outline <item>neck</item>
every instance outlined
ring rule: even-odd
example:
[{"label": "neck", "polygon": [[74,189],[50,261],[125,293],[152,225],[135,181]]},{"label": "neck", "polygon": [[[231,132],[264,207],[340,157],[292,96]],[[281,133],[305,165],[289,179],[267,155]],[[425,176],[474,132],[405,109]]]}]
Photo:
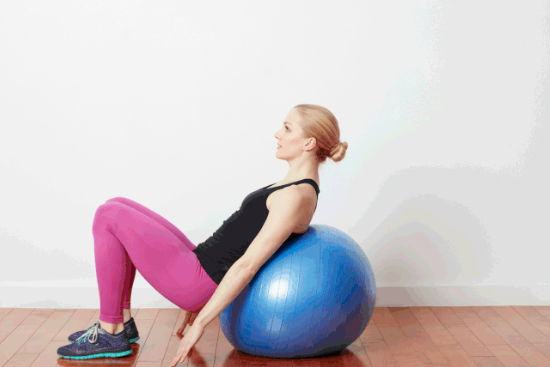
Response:
[{"label": "neck", "polygon": [[304,160],[306,159],[301,160],[297,159],[295,160],[289,161],[289,170],[286,176],[283,180],[283,182],[291,182],[298,181],[305,178],[310,178],[316,181],[320,186],[319,179],[319,175],[318,171],[319,163],[315,160],[310,159]]}]

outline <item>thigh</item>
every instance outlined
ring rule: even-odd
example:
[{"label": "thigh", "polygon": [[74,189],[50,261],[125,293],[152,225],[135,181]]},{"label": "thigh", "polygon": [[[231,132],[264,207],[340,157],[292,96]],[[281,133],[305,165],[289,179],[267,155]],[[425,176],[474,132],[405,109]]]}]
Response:
[{"label": "thigh", "polygon": [[160,223],[139,211],[122,203],[115,201],[109,201],[98,208],[94,222],[94,228],[103,228],[115,236],[126,251],[133,264],[146,281],[162,295],[181,308],[192,311],[206,303],[217,286],[204,271],[195,254],[173,233]]},{"label": "thigh", "polygon": [[158,289],[160,293],[165,295],[165,297],[182,309],[194,312],[199,312],[212,296],[218,286],[208,275],[204,270],[195,254],[192,251],[189,255],[181,259],[180,265],[172,268],[169,275],[172,279],[172,283],[177,286],[171,287],[164,285],[160,287],[165,289],[163,290]]},{"label": "thigh", "polygon": [[174,225],[166,219],[150,209],[130,199],[122,197],[117,197],[107,200],[107,202],[116,201],[126,205],[135,209],[148,216],[156,221],[161,224],[179,238],[186,247],[192,251],[196,246]]}]

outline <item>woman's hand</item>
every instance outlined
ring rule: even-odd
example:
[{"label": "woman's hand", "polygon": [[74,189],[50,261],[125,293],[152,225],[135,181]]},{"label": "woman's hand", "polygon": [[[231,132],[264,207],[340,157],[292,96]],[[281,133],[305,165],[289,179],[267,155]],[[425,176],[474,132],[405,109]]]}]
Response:
[{"label": "woman's hand", "polygon": [[171,363],[169,367],[173,367],[180,363],[182,363],[189,354],[191,349],[200,339],[204,332],[204,328],[199,325],[201,324],[194,324],[188,331],[182,339],[181,339],[179,348],[176,356]]},{"label": "woman's hand", "polygon": [[177,335],[181,336],[187,325],[192,326],[194,322],[194,321],[199,313],[193,313],[189,311],[185,310],[182,310],[186,313],[185,314],[182,324],[178,330]]}]

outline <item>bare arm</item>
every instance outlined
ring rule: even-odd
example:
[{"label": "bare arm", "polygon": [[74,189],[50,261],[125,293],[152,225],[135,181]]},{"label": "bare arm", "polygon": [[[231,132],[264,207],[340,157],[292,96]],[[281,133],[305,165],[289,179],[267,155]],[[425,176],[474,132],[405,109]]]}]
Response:
[{"label": "bare arm", "polygon": [[254,239],[243,256],[234,263],[225,275],[211,298],[195,319],[195,323],[205,327],[227,307],[240,293],[253,278],[263,265],[277,250],[286,240],[297,226],[314,202],[301,195],[297,187],[289,187],[274,200],[266,220],[259,233]]},{"label": "bare arm", "polygon": [[212,296],[205,306],[200,312],[196,318],[194,323],[204,328],[215,318],[220,315],[223,310],[235,299],[253,278],[255,273],[239,259],[232,265],[225,275]]}]

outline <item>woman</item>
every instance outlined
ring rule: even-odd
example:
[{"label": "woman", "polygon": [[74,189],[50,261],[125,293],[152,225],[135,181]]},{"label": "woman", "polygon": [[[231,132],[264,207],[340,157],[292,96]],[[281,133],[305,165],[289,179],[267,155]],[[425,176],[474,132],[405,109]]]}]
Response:
[{"label": "woman", "polygon": [[131,344],[140,338],[130,311],[131,292],[136,270],[163,296],[186,311],[186,316],[178,332],[180,336],[187,324],[191,326],[181,341],[178,352],[171,366],[183,361],[202,335],[205,327],[235,299],[267,260],[284,242],[306,232],[316,209],[319,190],[319,165],[326,161],[327,156],[338,162],[344,158],[348,143],[341,143],[338,122],[329,110],[318,105],[302,104],[294,107],[289,113],[275,137],[278,141],[276,157],[289,162],[289,170],[285,178],[276,183],[259,189],[246,196],[239,210],[232,214],[210,238],[196,246],[175,226],[149,209],[129,199],[115,197],[97,208],[93,224],[95,260],[100,297],[100,320],[86,330],[76,332],[68,338],[75,343],[58,348],[58,355],[65,358],[82,359],[109,357],[121,357],[132,353]]}]

